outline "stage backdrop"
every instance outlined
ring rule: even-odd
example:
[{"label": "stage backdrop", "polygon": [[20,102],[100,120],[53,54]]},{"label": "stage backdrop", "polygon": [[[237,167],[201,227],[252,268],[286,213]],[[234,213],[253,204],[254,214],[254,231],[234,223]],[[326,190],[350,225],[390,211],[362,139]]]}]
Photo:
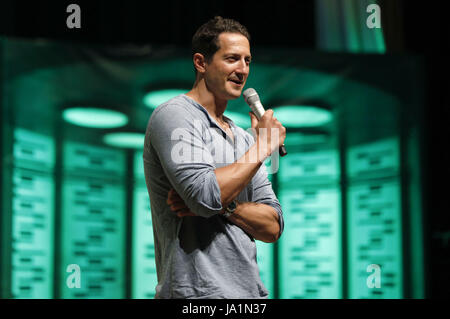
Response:
[{"label": "stage backdrop", "polygon": [[[1,298],[153,298],[157,281],[154,259],[154,247],[150,205],[142,168],[143,137],[148,119],[157,105],[173,96],[187,91],[193,86],[194,74],[189,49],[175,46],[97,46],[40,40],[8,39],[1,40],[1,202]],[[286,146],[289,154],[283,158],[272,158],[265,163],[273,187],[282,204],[286,229],[276,244],[257,242],[260,273],[273,298],[423,298],[425,281],[422,218],[421,149],[423,100],[422,63],[420,59],[406,55],[322,53],[281,48],[252,47],[251,72],[246,87],[253,87],[259,92],[263,105],[274,109],[275,115],[287,128]],[[248,107],[241,97],[229,103],[226,114],[244,129],[249,128]],[[73,118],[73,107],[85,112]]]}]

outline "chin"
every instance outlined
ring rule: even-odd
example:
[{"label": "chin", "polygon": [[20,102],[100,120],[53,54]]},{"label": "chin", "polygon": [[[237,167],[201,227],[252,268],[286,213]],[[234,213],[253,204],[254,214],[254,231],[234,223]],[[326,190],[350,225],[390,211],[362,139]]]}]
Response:
[{"label": "chin", "polygon": [[233,100],[238,98],[242,95],[241,94],[235,95],[237,94],[232,94],[234,95],[230,95],[229,100]]},{"label": "chin", "polygon": [[240,97],[242,93],[242,89],[240,90],[231,90],[227,92],[228,94],[229,99],[236,99]]}]

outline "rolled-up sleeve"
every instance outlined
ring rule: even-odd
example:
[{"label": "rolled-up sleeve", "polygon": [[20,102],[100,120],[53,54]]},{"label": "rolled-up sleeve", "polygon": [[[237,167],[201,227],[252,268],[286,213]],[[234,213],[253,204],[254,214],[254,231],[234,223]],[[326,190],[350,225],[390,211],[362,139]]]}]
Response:
[{"label": "rolled-up sleeve", "polygon": [[278,220],[280,228],[279,236],[281,236],[284,229],[284,222],[281,204],[277,198],[273,190],[272,185],[268,178],[268,174],[264,163],[259,169],[255,175],[252,180],[253,187],[253,191],[252,202],[260,203],[268,205],[274,208],[279,216]]},{"label": "rolled-up sleeve", "polygon": [[195,118],[182,105],[172,104],[167,104],[154,111],[148,125],[146,140],[157,154],[164,172],[174,189],[181,197],[190,210],[201,217],[210,217],[218,213],[222,210],[220,189],[214,172],[216,168],[212,156],[203,139],[203,133],[201,121]]}]

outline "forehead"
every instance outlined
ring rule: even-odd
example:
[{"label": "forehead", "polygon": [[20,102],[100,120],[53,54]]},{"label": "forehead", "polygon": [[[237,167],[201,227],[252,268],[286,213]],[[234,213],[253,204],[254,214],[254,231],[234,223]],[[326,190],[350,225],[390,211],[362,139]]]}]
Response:
[{"label": "forehead", "polygon": [[245,55],[250,55],[250,45],[248,39],[243,35],[239,33],[234,33],[224,32],[219,35],[218,40],[220,48],[218,52],[227,53],[239,53]]}]

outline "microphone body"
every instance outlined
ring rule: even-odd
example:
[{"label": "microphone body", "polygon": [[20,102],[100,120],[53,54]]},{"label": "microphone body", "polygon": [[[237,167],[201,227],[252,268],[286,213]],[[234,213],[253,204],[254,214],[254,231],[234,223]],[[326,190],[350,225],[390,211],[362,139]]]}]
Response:
[{"label": "microphone body", "polygon": [[[250,107],[253,112],[259,121],[265,112],[265,110],[256,91],[252,88],[249,88],[243,92],[243,95],[246,102]],[[284,144],[279,147],[279,153],[281,157],[287,155],[287,152]]]}]

